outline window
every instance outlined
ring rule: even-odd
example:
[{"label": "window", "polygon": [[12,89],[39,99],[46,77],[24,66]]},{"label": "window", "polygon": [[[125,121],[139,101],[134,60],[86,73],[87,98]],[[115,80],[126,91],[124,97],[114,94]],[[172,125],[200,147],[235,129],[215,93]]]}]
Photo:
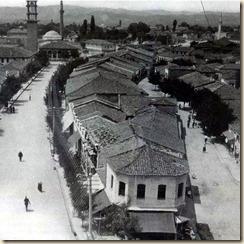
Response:
[{"label": "window", "polygon": [[125,196],[125,183],[123,182],[119,182],[119,195],[124,196]]},{"label": "window", "polygon": [[166,185],[158,185],[158,194],[157,199],[160,200],[164,200],[166,195]]},{"label": "window", "polygon": [[74,124],[72,123],[69,128],[70,130],[70,134],[71,136],[74,132]]},{"label": "window", "polygon": [[111,188],[113,188],[113,182],[114,178],[112,174],[111,176]]},{"label": "window", "polygon": [[178,186],[178,198],[181,197],[182,197],[183,193],[183,188],[184,184],[182,183],[181,182]]},{"label": "window", "polygon": [[137,198],[140,199],[144,199],[145,197],[145,185],[143,184],[138,184],[137,187]]}]

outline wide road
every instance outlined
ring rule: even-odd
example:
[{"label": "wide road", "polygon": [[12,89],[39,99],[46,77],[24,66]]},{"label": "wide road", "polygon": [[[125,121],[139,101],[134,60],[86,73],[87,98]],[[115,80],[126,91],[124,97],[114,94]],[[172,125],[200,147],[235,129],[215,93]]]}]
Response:
[{"label": "wide road", "polygon": [[206,146],[207,150],[204,154],[202,150],[204,143],[204,136],[201,128],[187,128],[187,120],[189,112],[178,110],[186,129],[186,146],[190,172],[191,181],[193,188],[198,189],[200,196],[196,198],[195,205],[196,215],[198,223],[208,224],[211,232],[215,240],[240,240],[240,166],[233,157],[223,145],[217,143],[213,144],[209,141]]},{"label": "wide road", "polygon": [[[5,240],[75,240],[70,227],[67,214],[65,207],[56,172],[53,170],[54,162],[50,154],[50,147],[48,139],[48,128],[46,122],[46,118],[47,110],[43,99],[47,85],[52,75],[58,67],[58,64],[52,64],[42,72],[39,76],[21,96],[15,106],[16,110],[16,114],[2,114],[0,122],[0,239]],[[23,200],[26,195],[31,201],[30,212],[26,212]],[[37,185],[40,180],[43,184],[43,190],[46,192],[40,193],[37,189]],[[24,153],[23,162],[19,162],[17,155],[20,150]],[[31,101],[28,100],[30,93],[32,97]]]}]

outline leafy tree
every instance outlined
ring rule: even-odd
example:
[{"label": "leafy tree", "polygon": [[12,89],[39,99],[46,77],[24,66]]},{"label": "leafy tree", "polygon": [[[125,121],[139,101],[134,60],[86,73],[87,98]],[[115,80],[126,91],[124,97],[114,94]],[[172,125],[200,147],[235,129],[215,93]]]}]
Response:
[{"label": "leafy tree", "polygon": [[156,70],[154,66],[152,66],[149,72],[148,78],[149,82],[156,86],[157,85],[159,84],[161,80],[161,76],[159,71]]},{"label": "leafy tree", "polygon": [[141,231],[137,218],[133,217],[128,213],[127,206],[124,204],[120,206],[113,204],[104,211],[105,218],[101,221],[101,225],[102,231],[108,231],[118,235],[118,236],[132,238],[133,233]]},{"label": "leafy tree", "polygon": [[132,38],[135,39],[136,37],[141,38],[143,38],[147,32],[148,33],[150,31],[150,27],[146,24],[142,22],[138,22],[140,23],[131,23],[128,28],[127,31],[132,34]]},{"label": "leafy tree", "polygon": [[198,119],[202,122],[203,128],[207,134],[218,136],[224,131],[228,129],[228,125],[235,119],[232,113],[232,111],[228,106],[228,105],[222,102],[220,97],[216,94],[213,93],[206,89],[202,89],[204,90],[197,91],[194,95],[192,103],[192,107],[197,111],[197,119]]},{"label": "leafy tree", "polygon": [[96,28],[95,23],[95,19],[93,15],[91,17],[90,27],[91,33],[94,33]]},{"label": "leafy tree", "polygon": [[188,27],[189,29],[190,25],[186,22],[182,22],[179,26],[184,27]]},{"label": "leafy tree", "polygon": [[80,29],[80,35],[86,35],[87,33],[87,28],[88,26],[87,19],[84,19],[83,23]]},{"label": "leafy tree", "polygon": [[173,22],[173,32],[175,32],[177,24],[177,20],[175,19]]}]

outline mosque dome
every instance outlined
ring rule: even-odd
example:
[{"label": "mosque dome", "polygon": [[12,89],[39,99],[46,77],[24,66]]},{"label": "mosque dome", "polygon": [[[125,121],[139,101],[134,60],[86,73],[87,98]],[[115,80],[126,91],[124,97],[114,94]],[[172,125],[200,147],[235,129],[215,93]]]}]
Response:
[{"label": "mosque dome", "polygon": [[52,30],[47,32],[43,35],[42,39],[44,40],[48,40],[55,41],[60,40],[62,39],[60,34],[57,32]]}]

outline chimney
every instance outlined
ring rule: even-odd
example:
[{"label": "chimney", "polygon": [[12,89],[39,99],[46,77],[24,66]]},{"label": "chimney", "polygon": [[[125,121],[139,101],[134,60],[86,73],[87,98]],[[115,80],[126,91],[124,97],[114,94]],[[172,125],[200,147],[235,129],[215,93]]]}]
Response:
[{"label": "chimney", "polygon": [[63,19],[64,10],[63,9],[63,1],[61,0],[60,3],[60,34],[63,41],[64,36],[63,35],[64,24]]}]

